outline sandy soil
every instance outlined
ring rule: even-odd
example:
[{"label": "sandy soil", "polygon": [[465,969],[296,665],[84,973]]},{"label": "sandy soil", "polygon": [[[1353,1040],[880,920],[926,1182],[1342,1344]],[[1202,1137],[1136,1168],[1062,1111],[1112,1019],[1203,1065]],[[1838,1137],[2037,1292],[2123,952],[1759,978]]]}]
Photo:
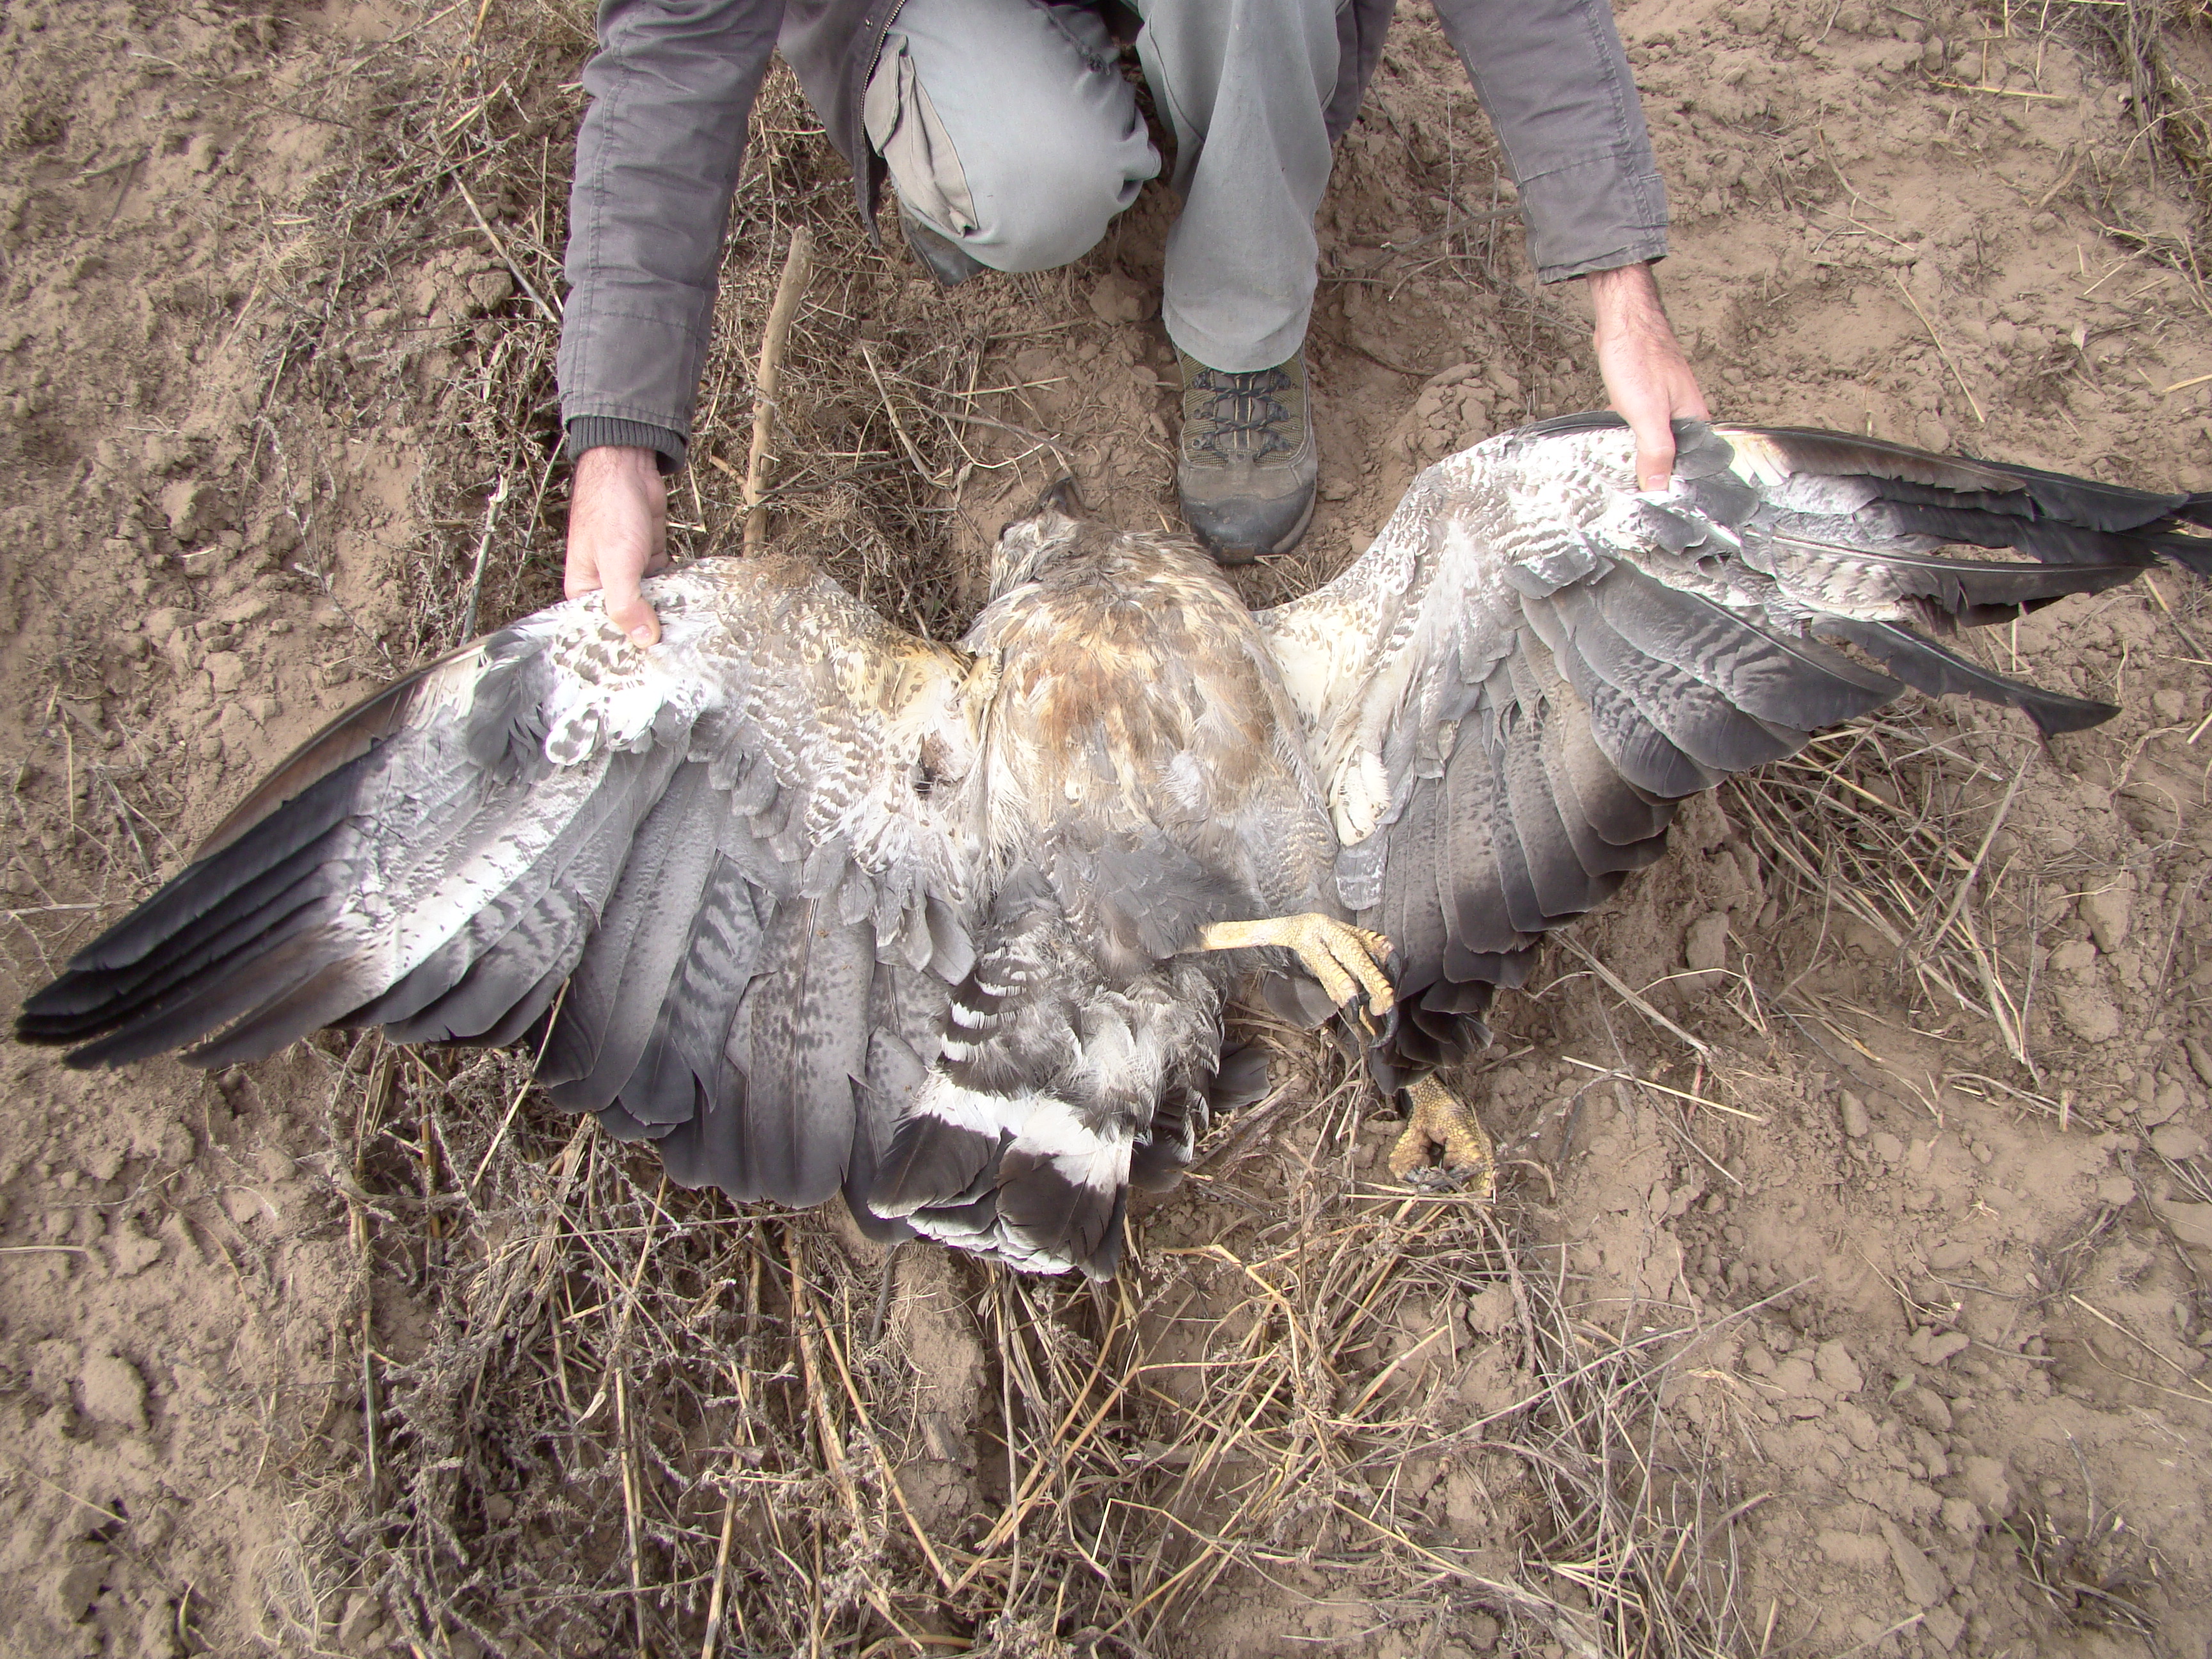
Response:
[{"label": "sandy soil", "polygon": [[[1675,854],[1576,934],[1643,1008],[1560,948],[1472,1079],[1515,1163],[1500,1218],[1562,1290],[1593,1356],[1672,1333],[1658,1389],[1672,1455],[1647,1492],[1735,1507],[1726,1651],[2006,1654],[2212,1652],[2204,1452],[2212,1337],[2212,958],[2201,955],[2209,861],[2206,608],[2175,576],[2046,611],[1980,648],[2048,684],[2124,703],[2114,723],[2043,747],[2008,715],[1926,704],[1687,814]],[[501,539],[479,614],[495,623],[550,592],[561,488],[542,455],[489,453],[489,410],[544,353],[550,325],[508,273],[559,238],[524,173],[559,182],[580,40],[556,20],[483,102],[438,102],[471,10],[16,2],[0,21],[0,456],[7,464],[0,601],[0,1000],[18,996],[182,857],[255,775],[331,713],[455,634],[477,544]],[[461,1314],[438,1287],[507,1223],[404,1200],[360,1103],[399,1099],[404,1066],[307,1044],[272,1063],[209,1079],[168,1063],[87,1078],[21,1048],[0,1051],[0,1653],[593,1651],[630,1630],[617,1547],[592,1532],[573,1572],[600,1600],[557,1620],[456,1577],[477,1634],[441,1626],[372,1573],[373,1524],[332,1545],[331,1516],[373,1515],[392,1477],[368,1467],[378,1366],[404,1367]],[[2212,483],[2212,337],[2202,289],[2160,258],[2190,222],[2183,181],[2142,145],[2123,80],[2080,33],[1965,9],[1639,0],[1620,11],[1677,208],[1669,301],[1720,413],[1852,428],[2158,486]],[[1255,599],[1304,585],[1353,554],[1418,465],[1501,428],[1597,402],[1575,296],[1533,290],[1481,118],[1432,21],[1411,7],[1340,161],[1322,221],[1328,276],[1313,337],[1324,502],[1307,550],[1250,579]],[[1574,1630],[1481,1589],[1544,1553],[1534,1476],[1488,1431],[1527,1391],[1532,1360],[1492,1293],[1437,1290],[1340,1361],[1407,1430],[1389,1494],[1419,1553],[1352,1572],[1341,1529],[1286,1518],[1281,1571],[1212,1574],[1151,1650],[1184,1655],[1564,1652]],[[920,327],[965,331],[994,420],[1053,436],[1100,510],[1133,523],[1170,517],[1171,362],[1151,303],[1171,204],[1155,191],[1073,271],[940,295],[891,253],[861,324],[823,300],[793,350]],[[1380,1144],[1348,1114],[1282,1115],[1142,1224],[1132,1281],[1164,1398],[1216,1346],[1276,1199],[1337,1215]],[[956,1446],[993,1391],[983,1293],[966,1268],[907,1253],[881,1325],[915,1378],[916,1453],[898,1477],[918,1526],[972,1543],[1006,1495]],[[924,502],[962,595],[988,537],[1051,464],[1000,430]],[[505,190],[472,206],[378,134],[405,106],[413,132],[464,134],[512,94]],[[793,495],[785,528],[845,553],[892,599],[913,592],[829,485]],[[726,524],[745,420],[723,411],[701,448],[686,522]],[[850,354],[817,364],[805,425],[823,447],[874,405]],[[559,1558],[562,1518],[514,1490],[453,1507],[455,1552],[485,1551],[520,1504]],[[1006,1630],[994,1651],[1143,1651],[1122,1637]],[[697,1645],[697,1584],[654,1604],[666,1644]],[[739,227],[754,294],[777,248]]]}]

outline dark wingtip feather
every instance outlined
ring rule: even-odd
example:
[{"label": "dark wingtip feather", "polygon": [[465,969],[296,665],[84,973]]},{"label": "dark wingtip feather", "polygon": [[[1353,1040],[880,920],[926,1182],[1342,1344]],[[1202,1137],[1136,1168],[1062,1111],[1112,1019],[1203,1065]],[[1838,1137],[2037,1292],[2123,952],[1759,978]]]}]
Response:
[{"label": "dark wingtip feather", "polygon": [[2094,530],[2105,532],[2134,530],[2151,525],[2186,509],[2191,498],[2185,495],[2156,493],[2008,462],[1986,461],[1980,463],[2016,481],[2041,514]]},{"label": "dark wingtip feather", "polygon": [[2016,708],[2027,715],[2045,737],[2101,724],[2120,711],[2115,705],[2055,692],[1984,669],[1942,647],[1893,624],[1830,617],[1814,621],[1815,631],[1853,642],[1883,661],[1905,682],[1928,695],[1959,694]]},{"label": "dark wingtip feather", "polygon": [[[2175,532],[2155,534],[2147,538],[2151,546],[2165,559],[2198,575],[2212,576],[2212,538]],[[2207,507],[2207,521],[2212,521],[2212,507]],[[2207,522],[2207,528],[2212,528],[2212,522]]]},{"label": "dark wingtip feather", "polygon": [[1571,412],[1542,419],[1517,428],[1512,435],[1516,439],[1534,440],[1589,431],[1626,428],[1627,422],[1618,414],[1609,410]]},{"label": "dark wingtip feather", "polygon": [[[2011,463],[1972,457],[1942,455],[1870,437],[1805,428],[1729,427],[1717,428],[1724,437],[1738,436],[1774,450],[1794,471],[1888,479],[1982,499],[1963,504],[2034,520],[2049,520],[2096,533],[2145,531],[2173,517],[2205,525],[2212,515],[2205,495],[2161,494]],[[1905,491],[1907,499],[1927,501],[1927,495]]]},{"label": "dark wingtip feather", "polygon": [[[2036,562],[1990,562],[1892,550],[1855,552],[1852,556],[1882,566],[1892,575],[1899,592],[1924,599],[1960,620],[2008,620],[2023,607],[2032,607],[2075,593],[2097,593],[2136,580],[2154,562],[2147,552],[2132,548],[2087,551],[2087,556]],[[1976,542],[1967,528],[1949,521],[1984,516],[1914,507],[1899,513],[1903,532],[1936,535],[1952,542]],[[2033,556],[2038,552],[2042,527],[2029,526],[2004,541]]]},{"label": "dark wingtip feather", "polygon": [[2021,489],[2021,481],[2010,472],[1972,459],[1946,456],[1881,439],[1817,428],[1790,427],[1753,427],[1728,424],[1715,428],[1721,437],[1775,451],[1793,471],[1894,479],[1960,492],[2010,493]]}]

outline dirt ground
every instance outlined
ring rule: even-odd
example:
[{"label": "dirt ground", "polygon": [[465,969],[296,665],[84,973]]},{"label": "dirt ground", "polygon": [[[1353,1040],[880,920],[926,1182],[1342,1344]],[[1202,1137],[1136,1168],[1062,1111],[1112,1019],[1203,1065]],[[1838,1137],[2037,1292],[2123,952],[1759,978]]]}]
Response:
[{"label": "dirt ground", "polygon": [[[2186,577],[2055,605],[1975,648],[2045,684],[2124,705],[2110,726],[2045,744],[2002,711],[1915,702],[1686,813],[1674,854],[1554,948],[1469,1079],[1511,1163],[1494,1212],[1378,1185],[1386,1121],[1333,1054],[1278,1032],[1269,1100],[1217,1133],[1187,1189],[1139,1224],[1115,1291],[1016,1284],[910,1245],[887,1261],[827,1218],[796,1225],[661,1188],[655,1169],[523,1097],[519,1063],[327,1041],[212,1078],[167,1061],[96,1076],[0,1050],[0,1654],[807,1651],[1467,1659],[1472,1653],[2212,1655],[2205,1432],[2212,1425],[2210,611]],[[171,869],[264,768],[381,679],[556,592],[563,482],[549,453],[559,218],[585,34],[560,7],[12,0],[0,17],[0,1002],[15,1000]],[[1675,206],[1669,307],[1720,415],[1839,427],[2162,488],[2212,486],[2212,309],[2191,256],[2192,191],[2090,6],[2011,8],[1638,0],[1620,10]],[[977,600],[980,551],[1063,458],[1103,515],[1171,522],[1172,365],[1152,301],[1172,200],[1156,188],[1073,270],[942,292],[851,228],[842,173],[783,83],[759,114],[695,464],[675,498],[683,552],[727,548],[751,420],[746,370],[789,222],[814,214],[831,238],[794,343],[775,526],[902,618],[947,633]],[[1425,6],[1402,15],[1321,213],[1327,275],[1312,340],[1323,501],[1307,547],[1249,577],[1255,601],[1302,589],[1355,554],[1418,466],[1498,429],[1598,402],[1578,296],[1534,288],[1486,127]],[[2212,78],[2212,40],[2178,11],[2163,40],[2166,92]]]}]

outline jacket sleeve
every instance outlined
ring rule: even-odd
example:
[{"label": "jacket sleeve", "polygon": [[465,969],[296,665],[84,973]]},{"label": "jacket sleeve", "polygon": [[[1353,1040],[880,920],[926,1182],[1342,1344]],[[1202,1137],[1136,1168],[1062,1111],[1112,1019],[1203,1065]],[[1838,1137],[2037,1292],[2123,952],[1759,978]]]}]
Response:
[{"label": "jacket sleeve", "polygon": [[579,133],[565,271],[568,283],[557,363],[563,425],[573,453],[596,443],[625,441],[659,449],[667,465],[682,462],[711,325],[721,247],[743,150],[748,115],[769,60],[783,12],[781,0],[601,0],[598,13],[599,50],[585,68],[582,84],[591,101]]},{"label": "jacket sleeve", "polygon": [[1667,251],[1665,198],[1634,83],[1607,0],[1435,0],[1444,30],[1466,64],[1519,188],[1532,261],[1546,283],[1664,257]]}]

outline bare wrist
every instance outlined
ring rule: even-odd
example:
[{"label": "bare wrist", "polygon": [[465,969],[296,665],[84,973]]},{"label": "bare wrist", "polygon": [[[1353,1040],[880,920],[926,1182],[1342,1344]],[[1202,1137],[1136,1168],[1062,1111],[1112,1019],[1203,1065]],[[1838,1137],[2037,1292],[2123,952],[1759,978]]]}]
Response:
[{"label": "bare wrist", "polygon": [[626,475],[659,477],[658,453],[649,447],[605,445],[586,449],[574,462],[577,475],[588,475],[595,479],[604,477]]},{"label": "bare wrist", "polygon": [[1641,263],[1589,274],[1585,278],[1595,315],[1595,331],[1600,337],[1639,328],[1671,331],[1662,302],[1656,277],[1649,264]]}]

